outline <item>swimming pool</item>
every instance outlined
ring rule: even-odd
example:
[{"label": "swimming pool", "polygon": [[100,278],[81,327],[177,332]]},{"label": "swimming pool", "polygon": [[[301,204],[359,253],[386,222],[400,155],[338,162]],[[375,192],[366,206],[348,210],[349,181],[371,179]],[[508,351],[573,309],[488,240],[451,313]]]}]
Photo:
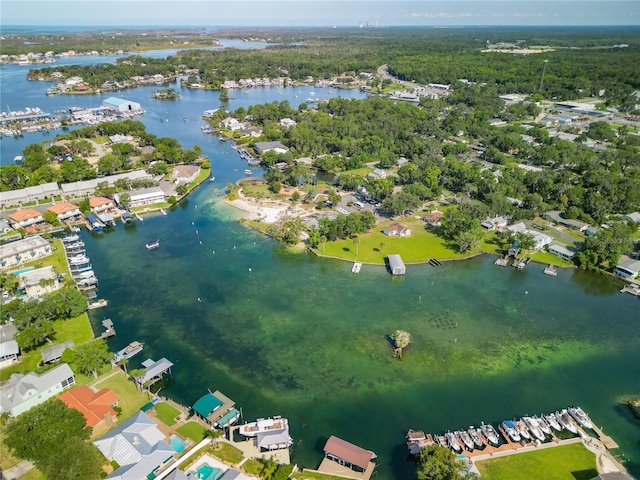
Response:
[{"label": "swimming pool", "polygon": [[13,275],[18,276],[23,273],[25,273],[34,270],[34,267],[26,267],[21,269],[20,269],[13,272],[12,271]]},{"label": "swimming pool", "polygon": [[221,470],[213,467],[206,463],[204,463],[197,468],[198,478],[201,480],[215,480],[220,474]]},{"label": "swimming pool", "polygon": [[181,453],[185,448],[186,444],[184,440],[180,437],[174,434],[173,433],[170,437],[170,444],[173,449],[178,453]]}]

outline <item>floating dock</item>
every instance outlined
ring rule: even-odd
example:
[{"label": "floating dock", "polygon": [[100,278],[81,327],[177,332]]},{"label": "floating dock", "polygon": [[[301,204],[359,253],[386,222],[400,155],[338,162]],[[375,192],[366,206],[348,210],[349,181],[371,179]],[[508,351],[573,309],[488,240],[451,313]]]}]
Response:
[{"label": "floating dock", "polygon": [[101,339],[105,339],[116,336],[116,332],[114,326],[114,325],[111,319],[105,319],[101,322],[105,330],[100,336]]},{"label": "floating dock", "polygon": [[557,271],[553,265],[551,264],[550,264],[544,269],[544,273],[547,275],[555,276],[557,275]]},{"label": "floating dock", "polygon": [[640,298],[640,288],[638,285],[634,284],[630,284],[625,286],[619,291],[622,293],[629,293],[635,296],[639,296]]}]

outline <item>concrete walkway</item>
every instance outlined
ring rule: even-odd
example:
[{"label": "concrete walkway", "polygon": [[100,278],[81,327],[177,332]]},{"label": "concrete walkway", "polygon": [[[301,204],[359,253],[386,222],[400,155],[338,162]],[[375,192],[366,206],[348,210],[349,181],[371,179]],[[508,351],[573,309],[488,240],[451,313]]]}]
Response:
[{"label": "concrete walkway", "polygon": [[18,479],[29,471],[35,467],[31,462],[25,460],[1,473],[0,471],[0,478],[3,480],[16,480]]}]

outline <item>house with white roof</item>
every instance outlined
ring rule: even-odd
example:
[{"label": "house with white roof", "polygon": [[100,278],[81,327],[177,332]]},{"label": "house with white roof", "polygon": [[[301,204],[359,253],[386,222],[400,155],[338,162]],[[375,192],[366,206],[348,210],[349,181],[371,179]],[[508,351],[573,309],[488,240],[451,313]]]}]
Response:
[{"label": "house with white roof", "polygon": [[[164,202],[165,198],[165,193],[160,187],[151,187],[150,188],[146,188],[124,192],[128,194],[130,198],[129,207],[135,207]],[[113,195],[116,201],[120,206],[120,201],[121,193]]]},{"label": "house with white roof", "polygon": [[14,418],[35,406],[60,393],[65,389],[75,384],[75,376],[68,364],[63,363],[40,375],[33,372],[22,374],[13,373],[7,382],[0,386],[0,413],[7,413]]},{"label": "house with white roof", "polygon": [[52,254],[52,248],[48,241],[39,236],[31,236],[20,240],[0,245],[0,268],[3,269],[13,267],[25,262],[29,262]]},{"label": "house with white roof", "polygon": [[550,244],[553,241],[552,237],[539,231],[534,229],[528,228],[524,222],[518,222],[518,223],[508,226],[507,229],[514,234],[519,233],[531,234],[533,236],[534,244],[534,250],[539,250]]},{"label": "house with white roof", "polygon": [[173,460],[176,451],[165,441],[165,436],[158,428],[155,422],[143,412],[139,412],[101,437],[93,442],[106,458],[117,463],[119,467],[105,478],[109,480],[140,480],[146,478],[153,478],[158,470]]},{"label": "house with white roof", "polygon": [[27,297],[38,297],[49,294],[59,289],[61,286],[53,266],[49,265],[44,267],[20,273],[17,278],[18,280],[19,288],[24,291]]},{"label": "house with white roof", "polygon": [[635,260],[626,256],[623,256],[615,268],[613,272],[616,275],[622,278],[632,280],[636,278],[640,275],[640,260]]},{"label": "house with white roof", "polygon": [[16,362],[19,354],[19,347],[17,342],[14,338],[17,330],[13,323],[7,323],[0,326],[0,368],[8,366]]}]

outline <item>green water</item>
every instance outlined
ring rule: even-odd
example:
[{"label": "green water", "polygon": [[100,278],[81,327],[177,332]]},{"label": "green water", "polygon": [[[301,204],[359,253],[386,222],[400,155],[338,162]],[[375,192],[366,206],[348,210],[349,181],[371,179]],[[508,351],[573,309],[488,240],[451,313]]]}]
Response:
[{"label": "green water", "polygon": [[[407,459],[404,435],[409,427],[438,433],[451,429],[579,404],[619,443],[628,467],[638,475],[640,456],[640,424],[615,403],[616,396],[640,392],[640,300],[618,293],[619,285],[605,277],[573,270],[560,271],[557,277],[544,276],[541,265],[529,265],[522,271],[494,266],[492,257],[483,256],[467,261],[447,263],[441,267],[409,266],[405,278],[393,278],[381,267],[364,266],[359,276],[350,274],[350,264],[319,259],[305,253],[292,253],[234,221],[236,213],[221,202],[209,183],[166,216],[147,217],[143,223],[91,238],[84,232],[88,255],[100,280],[100,295],[111,302],[92,319],[97,326],[104,315],[113,318],[119,336],[109,344],[114,351],[135,339],[145,342],[145,352],[135,361],[165,356],[175,363],[172,385],[161,393],[189,406],[208,390],[219,389],[239,404],[246,420],[277,414],[290,418],[294,462],[315,469],[322,457],[322,445],[332,433],[378,453],[378,480],[413,478],[413,465]],[[394,358],[387,336],[400,327],[410,332],[413,340],[402,361]],[[148,252],[143,245],[159,237],[161,248]]]}]

